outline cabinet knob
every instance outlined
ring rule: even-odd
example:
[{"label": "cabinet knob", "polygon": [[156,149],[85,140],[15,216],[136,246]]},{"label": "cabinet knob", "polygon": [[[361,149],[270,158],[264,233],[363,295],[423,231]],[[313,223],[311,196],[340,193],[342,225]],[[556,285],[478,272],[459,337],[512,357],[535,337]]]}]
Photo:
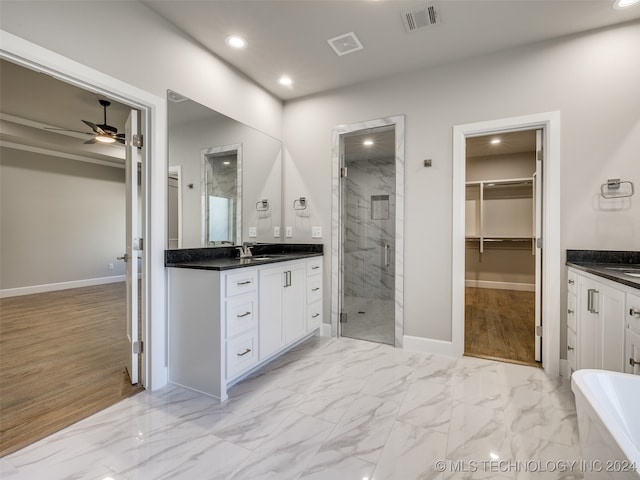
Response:
[{"label": "cabinet knob", "polygon": [[575,284],[575,281],[571,279],[570,280],[569,278],[568,283],[571,285]]},{"label": "cabinet knob", "polygon": [[572,314],[575,312],[573,310],[569,309],[567,310],[568,314]]},{"label": "cabinet knob", "polygon": [[566,348],[570,351],[573,351],[574,349],[574,347],[570,346],[569,346]]},{"label": "cabinet knob", "polygon": [[635,359],[631,358],[629,360],[629,364],[633,367],[637,366],[635,365],[640,365],[640,361],[636,361]]},{"label": "cabinet knob", "polygon": [[636,310],[635,308],[630,308],[629,313],[630,316],[640,316],[640,310]]},{"label": "cabinet knob", "polygon": [[240,353],[236,353],[238,354],[236,355],[240,357],[245,355],[251,352],[251,349],[247,348],[244,352]]}]

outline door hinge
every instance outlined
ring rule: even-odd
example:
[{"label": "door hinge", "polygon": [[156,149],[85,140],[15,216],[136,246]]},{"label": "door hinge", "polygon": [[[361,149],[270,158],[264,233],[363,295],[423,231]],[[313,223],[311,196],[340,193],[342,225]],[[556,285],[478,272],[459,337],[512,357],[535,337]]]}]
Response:
[{"label": "door hinge", "polygon": [[542,249],[543,244],[541,236],[540,238],[536,238],[536,248]]},{"label": "door hinge", "polygon": [[542,162],[544,158],[544,154],[542,149],[541,149],[537,151],[537,160]]},{"label": "door hinge", "polygon": [[137,238],[139,239],[134,239],[133,246],[133,250],[142,251],[144,248],[144,243],[142,238]]},{"label": "door hinge", "polygon": [[348,175],[348,168],[346,167],[341,167],[340,171],[340,175],[342,178],[346,178]]},{"label": "door hinge", "polygon": [[535,335],[539,337],[542,337],[542,327],[541,325],[537,325],[535,328]]},{"label": "door hinge", "polygon": [[138,148],[142,148],[143,146],[143,135],[141,134],[134,134],[132,137],[132,145]]},{"label": "door hinge", "polygon": [[143,353],[143,342],[141,341],[135,341],[137,342],[133,342],[132,348],[133,350],[133,354],[139,354]]},{"label": "door hinge", "polygon": [[340,320],[340,323],[347,323],[347,313],[342,312],[339,316]]}]

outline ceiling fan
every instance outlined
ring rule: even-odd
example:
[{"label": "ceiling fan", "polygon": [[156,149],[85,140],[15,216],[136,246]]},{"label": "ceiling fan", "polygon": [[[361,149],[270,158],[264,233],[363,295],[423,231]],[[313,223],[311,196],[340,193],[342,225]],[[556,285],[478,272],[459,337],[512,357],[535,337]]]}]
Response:
[{"label": "ceiling fan", "polygon": [[111,105],[110,101],[102,99],[98,101],[103,108],[104,114],[103,124],[97,124],[84,120],[81,121],[92,129],[93,133],[57,128],[46,128],[50,130],[61,130],[84,134],[93,136],[93,138],[85,142],[85,144],[93,144],[98,143],[109,144],[119,142],[117,143],[125,144],[125,133],[117,134],[117,128],[107,124],[107,116],[106,109]]}]

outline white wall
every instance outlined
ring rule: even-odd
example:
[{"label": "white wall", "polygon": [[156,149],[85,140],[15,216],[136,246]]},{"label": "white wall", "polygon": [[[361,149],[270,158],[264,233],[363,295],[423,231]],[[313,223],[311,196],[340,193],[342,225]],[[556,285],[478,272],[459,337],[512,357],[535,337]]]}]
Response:
[{"label": "white wall", "polygon": [[[125,274],[124,262],[115,260],[124,253],[125,239],[125,169],[104,166],[7,148],[0,148],[0,235],[0,290],[95,279]],[[111,262],[113,270],[107,268]]]},{"label": "white wall", "polygon": [[[616,177],[635,181],[640,187],[640,93],[640,21],[629,24],[539,44],[324,93],[285,104],[283,133],[287,151],[285,158],[285,206],[303,191],[314,207],[311,223],[324,226],[326,251],[330,245],[331,133],[332,127],[398,114],[406,114],[405,255],[405,335],[451,340],[451,305],[452,129],[454,125],[557,110],[561,111],[562,173],[562,248],[640,250],[640,200],[637,196],[613,211],[598,198],[599,187],[607,178]],[[423,168],[424,158],[433,158],[433,168]],[[307,231],[295,232],[302,240],[308,237]],[[291,212],[285,210],[285,223],[291,222]],[[325,258],[326,268],[331,264],[328,253]],[[329,299],[325,299],[325,311],[329,311]]]},{"label": "white wall", "polygon": [[0,1],[0,28],[16,35],[158,96],[165,97],[167,89],[171,89],[217,111],[281,139],[281,125],[282,105],[280,101],[231,68],[144,5],[133,1],[78,1]]}]

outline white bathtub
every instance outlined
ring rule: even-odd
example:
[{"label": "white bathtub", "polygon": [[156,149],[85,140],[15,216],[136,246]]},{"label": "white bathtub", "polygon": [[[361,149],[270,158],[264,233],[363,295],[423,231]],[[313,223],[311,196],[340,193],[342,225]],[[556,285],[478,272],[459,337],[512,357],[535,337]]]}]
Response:
[{"label": "white bathtub", "polygon": [[601,370],[583,369],[573,373],[571,383],[575,397],[582,454],[584,479],[640,479],[640,472],[633,470],[634,466],[640,470],[640,376]]}]

